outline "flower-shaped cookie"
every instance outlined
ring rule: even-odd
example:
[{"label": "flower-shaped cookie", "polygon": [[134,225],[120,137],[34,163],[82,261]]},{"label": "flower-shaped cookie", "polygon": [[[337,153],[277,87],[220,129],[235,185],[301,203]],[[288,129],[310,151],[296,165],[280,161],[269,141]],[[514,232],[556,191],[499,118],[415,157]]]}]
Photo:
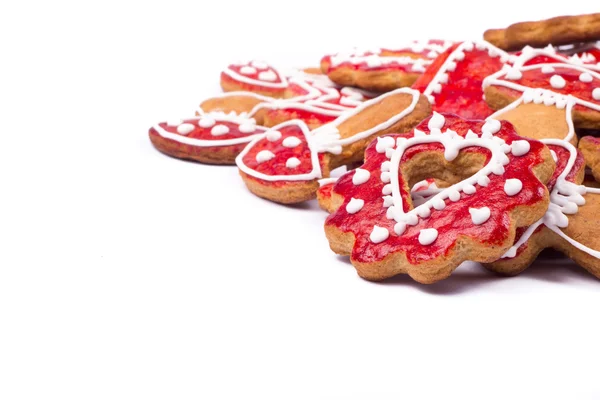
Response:
[{"label": "flower-shaped cookie", "polygon": [[[446,278],[464,260],[487,262],[498,259],[514,243],[516,228],[530,224],[543,216],[548,206],[548,191],[544,185],[553,173],[554,165],[550,152],[541,142],[520,138],[510,124],[496,121],[468,121],[455,116],[436,113],[410,133],[380,137],[366,149],[364,165],[342,176],[333,187],[329,205],[323,208],[336,210],[326,219],[325,230],[331,248],[338,254],[349,255],[360,276],[370,280],[380,280],[405,272],[419,282],[430,283]],[[428,178],[436,178],[451,185],[430,195],[415,208],[410,192],[415,183]]]}]

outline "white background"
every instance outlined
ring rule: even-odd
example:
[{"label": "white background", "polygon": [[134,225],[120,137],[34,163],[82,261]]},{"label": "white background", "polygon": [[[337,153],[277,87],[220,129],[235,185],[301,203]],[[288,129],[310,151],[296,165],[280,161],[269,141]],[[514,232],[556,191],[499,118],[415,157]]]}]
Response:
[{"label": "white background", "polygon": [[517,278],[499,278],[476,266],[462,265],[450,279],[432,286],[420,286],[404,276],[379,285],[361,280],[347,261],[330,252],[322,227],[326,215],[313,203],[290,208],[266,202],[248,193],[233,167],[215,167],[176,160],[155,152],[147,137],[147,128],[161,119],[189,115],[201,100],[219,92],[219,70],[236,59],[264,59],[278,66],[316,66],[322,54],[359,45],[381,46],[430,37],[447,39],[480,38],[483,30],[522,20],[596,11],[593,1],[536,4],[524,1],[487,2],[431,1],[294,2],[260,0],[139,2],[125,1],[5,1],[0,7],[0,185],[0,399],[436,399],[599,398],[600,282],[566,261],[543,261]]}]

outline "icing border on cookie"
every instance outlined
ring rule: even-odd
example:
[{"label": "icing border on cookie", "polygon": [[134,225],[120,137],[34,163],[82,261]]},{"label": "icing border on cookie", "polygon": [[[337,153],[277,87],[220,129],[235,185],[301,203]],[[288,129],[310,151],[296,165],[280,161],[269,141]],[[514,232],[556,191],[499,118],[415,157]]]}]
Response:
[{"label": "icing border on cookie", "polygon": [[431,104],[435,103],[434,93],[440,93],[442,89],[442,84],[446,83],[448,79],[448,73],[454,71],[458,62],[462,61],[465,57],[464,52],[469,52],[475,49],[482,50],[487,50],[490,57],[500,57],[502,62],[506,62],[514,59],[514,57],[506,52],[494,46],[490,43],[486,41],[478,41],[474,42],[466,41],[457,46],[457,48],[451,53],[438,70],[430,82],[422,93],[427,97]]},{"label": "icing border on cookie", "polygon": [[[267,181],[306,181],[321,178],[322,174],[318,156],[319,152],[315,148],[315,142],[310,140],[311,133],[306,123],[300,120],[289,120],[271,128],[262,135],[255,137],[238,155],[235,160],[239,169],[246,174],[255,178]],[[269,132],[276,131],[291,125],[297,125],[304,135],[311,153],[311,161],[313,169],[310,173],[293,175],[266,175],[248,167],[243,160],[245,156],[256,143],[267,136]]]},{"label": "icing border on cookie", "polygon": [[158,123],[151,127],[162,137],[184,144],[202,148],[215,147],[224,147],[241,144],[248,143],[263,136],[267,128],[255,124],[254,119],[241,115],[230,115],[219,112],[213,112],[211,113],[205,113],[196,117],[186,118],[181,121],[199,121],[203,118],[208,117],[214,118],[216,122],[227,122],[241,125],[244,123],[250,123],[258,130],[263,130],[258,133],[249,134],[243,137],[232,139],[210,140],[192,138],[164,130]]},{"label": "icing border on cookie", "polygon": [[600,194],[600,189],[576,184],[567,180],[567,177],[571,172],[577,157],[577,150],[572,144],[559,139],[541,139],[540,141],[547,145],[561,146],[569,151],[569,159],[564,169],[557,178],[554,186],[550,194],[550,203],[546,214],[539,220],[527,228],[516,243],[502,256],[502,259],[513,258],[517,255],[518,249],[527,242],[540,225],[544,225],[557,234],[576,248],[594,257],[600,259],[600,251],[592,249],[586,246],[565,234],[560,228],[567,228],[569,221],[567,215],[577,213],[579,207],[584,206],[585,202],[583,195],[588,194]]}]

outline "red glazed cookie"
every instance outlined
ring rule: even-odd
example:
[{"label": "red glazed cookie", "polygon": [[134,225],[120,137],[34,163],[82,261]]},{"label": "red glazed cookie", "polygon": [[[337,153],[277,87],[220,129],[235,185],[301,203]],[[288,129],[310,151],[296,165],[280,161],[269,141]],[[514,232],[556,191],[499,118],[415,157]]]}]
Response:
[{"label": "red glazed cookie", "polygon": [[600,222],[597,217],[600,210],[600,190],[580,185],[584,178],[584,161],[582,156],[573,145],[558,139],[543,139],[542,141],[550,148],[552,155],[556,160],[557,167],[548,185],[550,192],[550,204],[545,215],[529,227],[519,229],[515,244],[498,260],[485,266],[490,269],[504,274],[515,275],[526,269],[543,249],[551,247],[563,252],[594,275],[600,278],[600,252],[595,249],[600,249]]},{"label": "red glazed cookie", "polygon": [[492,114],[493,110],[487,105],[483,97],[482,83],[485,77],[500,70],[511,57],[506,53],[485,42],[476,43],[465,42],[452,46],[435,60],[412,86],[412,88],[419,90],[430,99],[434,111],[441,113],[452,113],[468,119],[483,119]]},{"label": "red glazed cookie", "polygon": [[[492,118],[509,120],[521,135],[538,139],[545,138],[565,139],[576,145],[577,139],[573,128],[599,129],[600,125],[600,74],[592,69],[564,61],[564,58],[550,53],[540,54],[538,50],[535,55],[523,53],[516,61],[513,67],[508,67],[484,79],[485,98],[492,108],[501,110],[494,114]],[[559,57],[564,62],[546,62]]]},{"label": "red glazed cookie", "polygon": [[580,139],[578,146],[579,149],[583,155],[587,166],[590,168],[595,180],[600,182],[600,138],[596,137],[589,136],[585,136]]},{"label": "red glazed cookie", "polygon": [[[516,228],[529,225],[544,215],[548,205],[548,192],[544,184],[553,173],[554,164],[547,148],[540,142],[519,137],[510,124],[496,121],[468,121],[455,116],[435,114],[409,134],[383,136],[366,149],[364,165],[342,176],[333,187],[330,203],[323,208],[336,210],[326,219],[325,230],[331,249],[340,255],[349,255],[360,276],[370,280],[381,280],[404,272],[421,283],[432,283],[445,278],[465,260],[488,262],[498,259],[514,243]],[[434,177],[452,185],[441,190],[415,208],[409,189],[418,181]]]},{"label": "red glazed cookie", "polygon": [[330,171],[342,165],[349,165],[362,159],[364,150],[370,141],[377,136],[391,132],[405,132],[411,129],[430,114],[430,108],[427,100],[416,91],[406,88],[390,92],[364,103],[352,112],[346,113],[334,121],[311,132],[304,122],[295,120],[283,123],[273,128],[262,137],[253,140],[236,159],[242,177],[250,191],[259,196],[280,203],[296,203],[314,198],[319,185],[317,180],[329,176]]},{"label": "red glazed cookie", "polygon": [[225,92],[240,91],[246,91],[277,98],[284,97],[288,86],[287,78],[275,68],[264,62],[260,61],[252,61],[250,62],[242,62],[229,65],[221,74],[221,87]]},{"label": "red glazed cookie", "polygon": [[426,42],[411,42],[406,46],[395,49],[388,49],[380,48],[369,50],[360,50],[356,49],[350,52],[324,56],[321,62],[321,70],[333,81],[344,86],[354,86],[373,91],[383,92],[409,86],[416,80],[425,69],[438,55],[446,50],[452,43],[439,40],[431,40]]},{"label": "red glazed cookie", "polygon": [[549,44],[558,45],[592,41],[600,39],[600,13],[592,14],[570,16],[561,16],[541,21],[521,22],[513,24],[505,29],[490,29],[484,33],[484,39],[505,50],[518,50],[527,45],[535,47],[543,47]]},{"label": "red glazed cookie", "polygon": [[[207,100],[201,104],[199,112],[208,111],[236,112],[254,118],[262,125],[271,127],[293,119],[298,119],[304,121],[312,129],[332,121],[338,117],[345,111],[351,110],[367,99],[375,97],[375,95],[358,89],[346,87],[338,87],[325,76],[305,73],[301,71],[295,71],[286,77],[286,84],[282,99],[278,99],[251,92],[229,92]],[[255,61],[249,64],[254,65]]]},{"label": "red glazed cookie", "polygon": [[154,146],[162,152],[174,157],[212,164],[233,164],[236,157],[251,140],[263,135],[267,129],[256,124],[254,119],[216,113],[209,113],[199,117],[160,123],[149,129],[149,137]]}]

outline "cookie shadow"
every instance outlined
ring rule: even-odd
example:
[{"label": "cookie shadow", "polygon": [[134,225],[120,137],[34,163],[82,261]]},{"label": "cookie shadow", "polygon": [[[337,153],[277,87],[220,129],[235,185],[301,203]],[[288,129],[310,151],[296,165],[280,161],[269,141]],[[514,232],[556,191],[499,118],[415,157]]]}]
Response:
[{"label": "cookie shadow", "polygon": [[[581,283],[600,285],[600,281],[581,267],[561,253],[553,250],[545,250],[529,268],[517,276],[509,276],[489,271],[478,263],[468,262],[462,264],[447,279],[431,284],[422,284],[413,280],[410,276],[403,274],[378,282],[364,281],[370,284],[384,286],[401,286],[411,288],[432,295],[455,295],[491,286],[503,284],[507,279],[532,279],[556,284]],[[338,260],[352,267],[349,257],[337,256]]]}]

